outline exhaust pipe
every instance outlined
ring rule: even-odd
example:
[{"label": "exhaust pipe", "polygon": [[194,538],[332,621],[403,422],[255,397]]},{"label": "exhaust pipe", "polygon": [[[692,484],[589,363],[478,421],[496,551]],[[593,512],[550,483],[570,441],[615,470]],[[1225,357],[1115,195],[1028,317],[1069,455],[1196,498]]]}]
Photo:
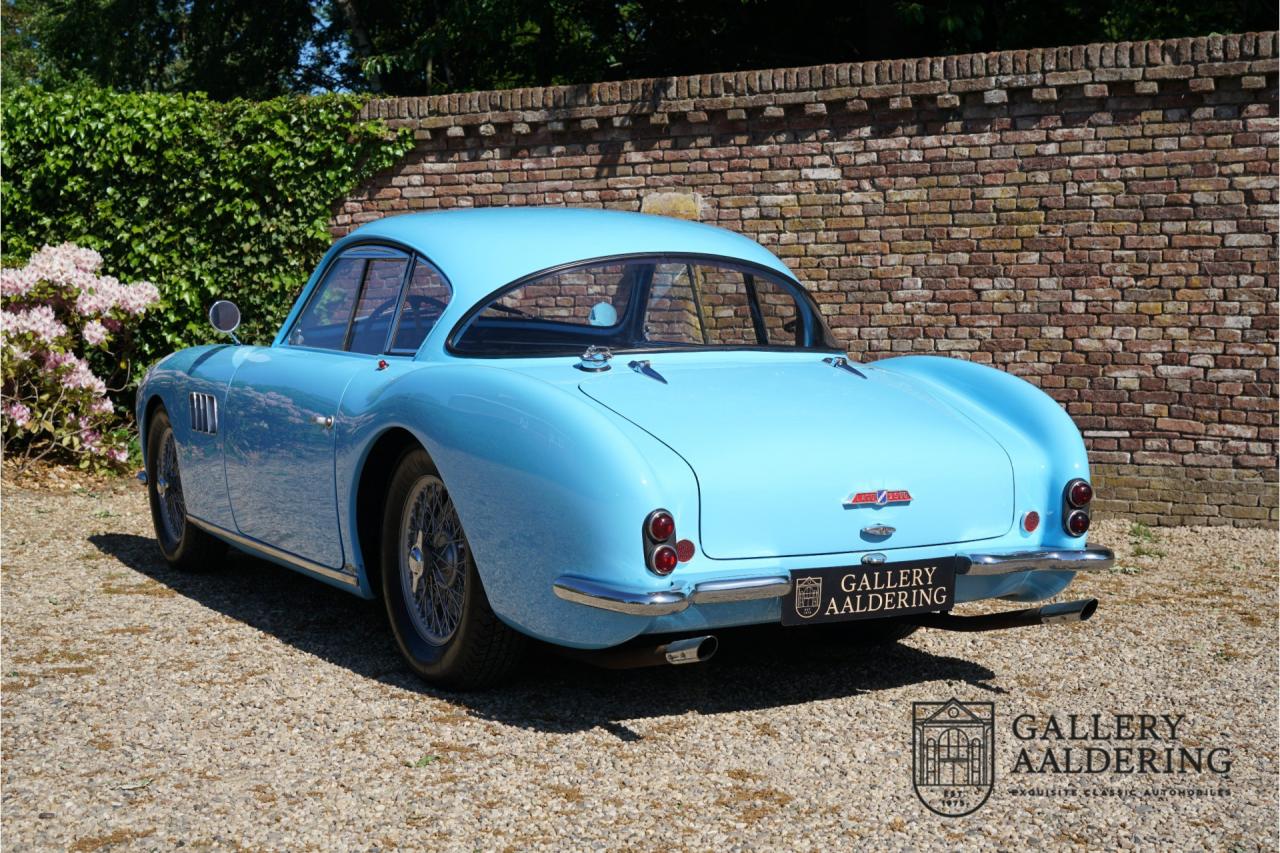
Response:
[{"label": "exhaust pipe", "polygon": [[991,614],[969,615],[957,615],[950,613],[930,613],[912,617],[910,621],[923,627],[962,632],[977,632],[999,630],[1010,628],[1083,622],[1089,620],[1094,614],[1099,603],[1096,598],[1047,605],[1040,607]]},{"label": "exhaust pipe", "polygon": [[671,665],[681,665],[705,662],[713,657],[718,647],[718,641],[715,636],[707,635],[674,640],[659,645],[643,644],[631,644],[599,650],[584,650],[559,647],[557,651],[562,655],[604,668],[615,669],[624,669]]}]

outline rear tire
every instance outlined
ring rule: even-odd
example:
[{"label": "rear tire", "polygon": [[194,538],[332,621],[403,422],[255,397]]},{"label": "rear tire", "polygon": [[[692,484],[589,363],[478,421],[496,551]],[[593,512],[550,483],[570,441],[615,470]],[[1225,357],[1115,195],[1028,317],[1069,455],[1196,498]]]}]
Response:
[{"label": "rear tire", "polygon": [[224,555],[227,545],[195,526],[188,519],[178,458],[176,438],[166,410],[159,408],[152,417],[147,434],[146,468],[149,503],[157,542],[165,559],[171,566],[184,570],[206,570]]},{"label": "rear tire", "polygon": [[520,662],[526,639],[497,618],[489,604],[458,516],[442,480],[426,452],[417,447],[402,454],[389,487],[382,528],[381,573],[383,597],[395,642],[412,671],[430,683],[461,689],[488,687],[508,677]]}]

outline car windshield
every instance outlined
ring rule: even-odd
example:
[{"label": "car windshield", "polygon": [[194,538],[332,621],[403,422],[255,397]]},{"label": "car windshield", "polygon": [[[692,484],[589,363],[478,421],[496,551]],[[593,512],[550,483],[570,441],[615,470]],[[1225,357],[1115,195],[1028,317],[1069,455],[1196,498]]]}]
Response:
[{"label": "car windshield", "polygon": [[451,350],[466,355],[576,355],[593,345],[618,350],[708,348],[781,348],[838,349],[808,294],[796,283],[765,269],[724,259],[662,256],[591,262],[531,277],[504,290],[472,312],[452,338]]}]

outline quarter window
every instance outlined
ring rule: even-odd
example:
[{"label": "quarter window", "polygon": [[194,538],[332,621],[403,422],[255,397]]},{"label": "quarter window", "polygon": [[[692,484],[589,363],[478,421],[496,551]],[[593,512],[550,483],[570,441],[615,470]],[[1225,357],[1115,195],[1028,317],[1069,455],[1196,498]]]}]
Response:
[{"label": "quarter window", "polygon": [[451,289],[444,277],[431,263],[420,257],[415,260],[413,271],[406,290],[390,351],[394,353],[416,352],[447,307],[451,297]]},{"label": "quarter window", "polygon": [[385,346],[398,303],[408,262],[406,258],[388,259],[379,258],[368,260],[360,300],[353,319],[348,349],[353,352],[373,354],[382,352]]}]

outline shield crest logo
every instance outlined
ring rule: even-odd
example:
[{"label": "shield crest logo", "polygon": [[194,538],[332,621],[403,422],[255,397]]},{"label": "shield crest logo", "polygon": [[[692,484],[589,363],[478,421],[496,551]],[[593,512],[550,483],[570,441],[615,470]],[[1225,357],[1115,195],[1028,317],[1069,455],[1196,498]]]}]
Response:
[{"label": "shield crest logo", "polygon": [[805,577],[797,579],[794,603],[796,613],[803,618],[810,618],[818,613],[821,603],[822,579],[818,577]]},{"label": "shield crest logo", "polygon": [[912,726],[913,786],[920,799],[931,811],[943,816],[958,817],[973,813],[987,801],[994,786],[994,702],[961,702],[953,698],[945,702],[914,702]]}]

